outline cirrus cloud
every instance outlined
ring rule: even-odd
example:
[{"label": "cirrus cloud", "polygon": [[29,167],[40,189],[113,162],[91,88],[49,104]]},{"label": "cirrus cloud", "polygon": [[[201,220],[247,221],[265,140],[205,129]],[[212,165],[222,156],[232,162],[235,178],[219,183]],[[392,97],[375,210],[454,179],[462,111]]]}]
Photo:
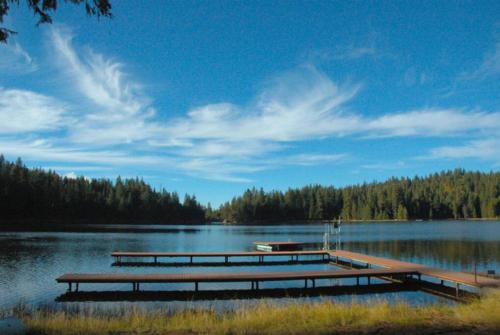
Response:
[{"label": "cirrus cloud", "polygon": [[[340,140],[346,137],[373,142],[380,138],[464,136],[477,139],[461,149],[448,147],[436,148],[431,152],[431,157],[455,157],[474,152],[482,143],[492,148],[493,144],[484,142],[489,135],[497,144],[500,131],[500,113],[474,110],[433,107],[394,112],[381,111],[377,116],[367,116],[350,108],[351,103],[362,90],[361,84],[339,84],[313,66],[306,65],[271,78],[247,104],[237,105],[227,100],[193,108],[182,115],[161,121],[151,98],[147,96],[139,83],[125,71],[125,65],[90,49],[82,51],[75,47],[72,35],[64,29],[54,28],[50,35],[51,47],[63,65],[58,68],[63,78],[71,80],[66,89],[71,92],[63,100],[27,90],[0,89],[0,152],[50,162],[98,164],[103,167],[124,165],[147,166],[161,173],[168,170],[202,178],[235,182],[249,182],[254,174],[286,165],[311,166],[325,164],[339,164],[354,154],[325,148],[312,152],[299,148],[302,143],[327,139]],[[483,150],[484,155],[475,157],[482,158],[498,152]]]}]

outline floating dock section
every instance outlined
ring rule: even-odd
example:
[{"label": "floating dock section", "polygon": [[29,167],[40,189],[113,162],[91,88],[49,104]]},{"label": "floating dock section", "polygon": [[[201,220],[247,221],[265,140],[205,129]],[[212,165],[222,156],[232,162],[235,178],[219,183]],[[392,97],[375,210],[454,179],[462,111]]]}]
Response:
[{"label": "floating dock section", "polygon": [[302,250],[303,246],[303,243],[297,242],[264,242],[256,241],[258,242],[254,242],[254,244],[257,250],[262,251],[270,252],[279,251],[293,251]]}]

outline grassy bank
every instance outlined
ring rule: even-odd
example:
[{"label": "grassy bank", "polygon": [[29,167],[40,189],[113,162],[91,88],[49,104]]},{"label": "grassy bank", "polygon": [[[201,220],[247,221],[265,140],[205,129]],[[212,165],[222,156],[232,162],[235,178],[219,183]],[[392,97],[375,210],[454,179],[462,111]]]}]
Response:
[{"label": "grassy bank", "polygon": [[53,311],[17,312],[20,317],[33,334],[204,334],[344,334],[358,333],[397,334],[404,331],[408,334],[487,334],[500,332],[500,290],[488,292],[483,299],[464,305],[434,305],[422,307],[413,307],[403,303],[391,304],[384,301],[373,301],[369,303],[337,303],[327,302],[278,305],[268,302],[261,302],[257,307],[240,309],[233,312],[218,313],[210,310],[193,310],[171,313],[164,311],[153,312],[136,309],[111,313],[101,313],[97,311]]}]

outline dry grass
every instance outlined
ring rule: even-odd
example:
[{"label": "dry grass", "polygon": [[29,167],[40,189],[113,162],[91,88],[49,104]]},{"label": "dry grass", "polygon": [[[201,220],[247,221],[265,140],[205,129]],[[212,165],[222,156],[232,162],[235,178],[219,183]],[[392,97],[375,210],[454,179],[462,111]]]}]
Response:
[{"label": "dry grass", "polygon": [[465,305],[435,305],[420,307],[413,307],[403,303],[391,304],[384,301],[377,301],[369,303],[339,303],[327,302],[278,305],[265,301],[252,308],[242,308],[232,312],[218,313],[211,310],[190,310],[173,313],[162,311],[153,312],[137,309],[112,313],[104,313],[97,311],[52,311],[18,312],[18,316],[24,321],[32,333],[41,334],[218,334],[307,334],[360,333],[398,333],[404,330],[406,334],[426,333],[426,334],[451,332],[455,334],[478,333],[488,334],[500,330],[500,289],[486,293],[482,299]]}]

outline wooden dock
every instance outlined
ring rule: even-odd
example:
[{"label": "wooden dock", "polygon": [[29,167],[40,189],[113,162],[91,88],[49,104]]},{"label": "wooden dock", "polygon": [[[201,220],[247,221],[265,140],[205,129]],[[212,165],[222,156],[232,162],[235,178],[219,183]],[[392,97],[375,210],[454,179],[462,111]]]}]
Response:
[{"label": "wooden dock", "polygon": [[[332,286],[326,286],[316,287],[316,280],[325,279],[342,279],[349,278],[357,280],[355,285],[342,285],[346,290],[334,289],[339,292],[369,292],[373,286],[379,285],[381,290],[391,285],[397,285],[399,289],[406,286],[410,290],[418,289],[433,294],[458,300],[466,300],[476,293],[464,289],[459,286],[466,286],[474,288],[495,287],[500,287],[500,280],[493,278],[461,272],[440,269],[418,264],[342,250],[338,251],[315,250],[317,251],[283,251],[267,252],[263,251],[243,252],[214,252],[210,253],[194,252],[183,252],[179,253],[167,252],[113,252],[117,265],[123,265],[131,262],[122,262],[122,258],[153,258],[152,264],[157,264],[159,258],[184,258],[189,259],[189,264],[201,264],[193,262],[193,258],[220,258],[223,262],[209,262],[229,267],[231,258],[246,257],[258,257],[258,265],[270,264],[264,261],[264,257],[290,257],[290,262],[297,262],[300,256],[321,256],[320,260],[326,261],[344,269],[329,271],[258,272],[206,273],[168,274],[84,273],[66,274],[56,279],[58,283],[65,283],[69,285],[68,294],[78,294],[79,284],[86,283],[132,283],[132,291],[134,300],[139,291],[140,284],[155,283],[194,283],[194,291],[160,291],[165,297],[170,298],[179,295],[192,296],[190,292],[198,293],[200,283],[228,283],[247,282],[251,284],[251,290],[225,290],[226,294],[240,292],[241,296],[252,296],[252,293],[241,293],[243,291],[256,293],[259,288],[259,283],[271,281],[291,281],[304,280],[304,290],[330,290]],[[384,284],[371,284],[371,278],[383,279]],[[366,278],[365,285],[359,285],[362,278]],[[292,287],[284,290],[301,290],[298,288]],[[72,291],[74,283],[76,291]],[[153,291],[148,291],[151,297]],[[212,292],[208,296],[216,294]]]},{"label": "wooden dock", "polygon": [[280,272],[251,272],[229,273],[200,273],[178,274],[136,274],[114,273],[98,273],[94,274],[86,273],[65,274],[55,280],[59,283],[68,283],[68,292],[72,292],[72,286],[74,283],[77,292],[79,288],[79,284],[84,283],[131,283],[133,291],[139,291],[140,284],[149,283],[193,283],[196,292],[199,288],[199,283],[216,283],[239,282],[246,282],[251,283],[251,289],[259,289],[259,283],[273,281],[291,281],[304,280],[304,288],[307,288],[310,281],[314,289],[316,286],[316,280],[325,279],[338,279],[351,278],[356,279],[356,285],[360,285],[360,278],[366,278],[366,284],[370,286],[372,277],[390,277],[405,278],[418,275],[417,271],[409,269],[362,269],[364,270],[308,271]]},{"label": "wooden dock", "polygon": [[289,257],[289,262],[298,262],[300,256],[321,256],[320,260],[327,261],[330,259],[329,253],[321,250],[315,251],[275,251],[271,252],[263,251],[241,252],[130,252],[116,251],[111,254],[115,259],[114,265],[127,265],[127,262],[122,261],[125,258],[151,258],[153,264],[158,264],[158,260],[162,258],[184,258],[189,261],[189,264],[197,265],[194,259],[218,258],[224,261],[224,264],[229,264],[232,258],[258,258],[258,263],[264,263],[265,257],[275,257],[279,256],[284,257]]},{"label": "wooden dock", "polygon": [[339,260],[346,260],[352,264],[352,262],[364,263],[368,267],[375,266],[390,269],[409,269],[416,270],[422,276],[426,276],[440,280],[449,282],[459,285],[465,285],[478,288],[491,287],[500,287],[500,280],[483,276],[475,276],[474,274],[462,272],[447,270],[436,268],[414,263],[406,262],[390,259],[362,254],[348,251],[340,250],[340,251],[329,252],[331,260],[338,263]]},{"label": "wooden dock", "polygon": [[[491,287],[500,287],[500,280],[483,276],[463,272],[440,269],[419,264],[363,254],[344,250],[335,251],[315,250],[313,251],[277,251],[269,252],[263,251],[241,252],[171,252],[113,252],[112,255],[115,259],[114,265],[122,266],[129,264],[121,259],[126,258],[152,258],[151,264],[159,264],[158,259],[163,258],[185,258],[190,261],[186,264],[199,265],[194,259],[213,258],[219,258],[224,261],[220,265],[229,265],[231,262],[231,258],[252,257],[258,257],[258,262],[242,262],[237,265],[257,264],[261,265],[265,263],[265,257],[289,257],[288,263],[299,262],[299,256],[321,256],[320,261],[333,261],[338,264],[340,259],[350,264],[359,263],[363,264],[367,267],[378,267],[390,269],[408,269],[417,270],[420,276],[426,276],[457,285],[465,285],[476,288]],[[210,265],[207,262],[202,265]]]}]

